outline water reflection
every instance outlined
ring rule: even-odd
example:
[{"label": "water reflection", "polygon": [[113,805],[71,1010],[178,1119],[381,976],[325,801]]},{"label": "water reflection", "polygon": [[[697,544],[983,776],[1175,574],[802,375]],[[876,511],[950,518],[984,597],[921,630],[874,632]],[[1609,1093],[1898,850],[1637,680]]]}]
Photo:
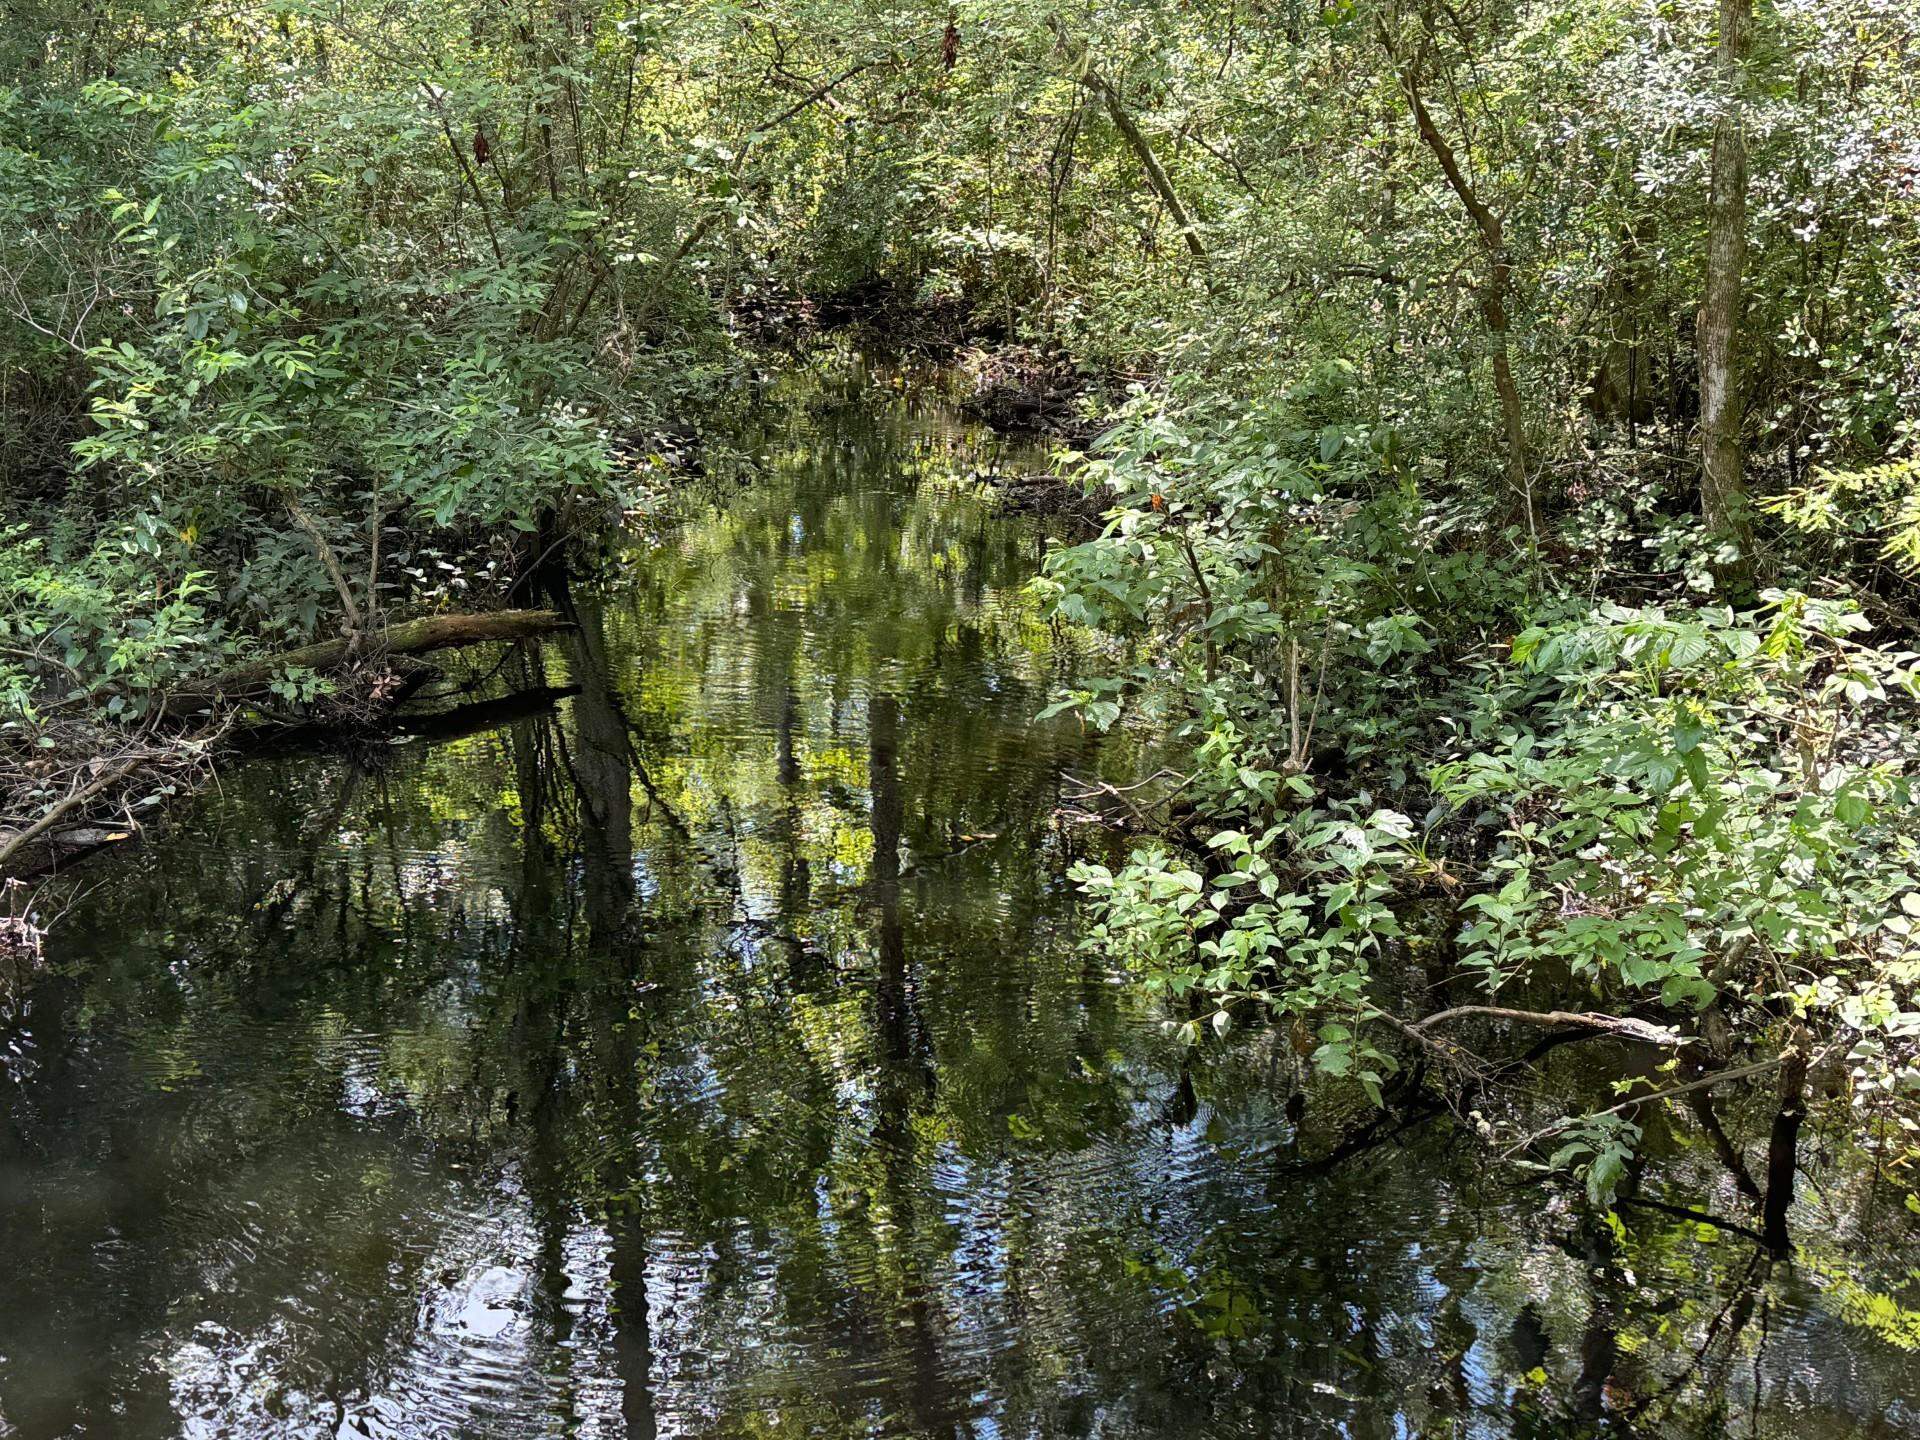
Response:
[{"label": "water reflection", "polygon": [[[559,589],[579,624],[541,652],[509,656],[484,701],[380,756],[288,756],[240,768],[164,843],[81,877],[95,887],[54,936],[60,970],[32,993],[0,1093],[0,1211],[10,1262],[0,1274],[0,1434],[26,1436],[1082,1436],[1912,1433],[1912,1279],[1891,1249],[1913,1232],[1857,1167],[1799,1263],[1773,1267],[1735,1237],[1655,1215],[1618,1234],[1545,1191],[1487,1172],[1441,1123],[1366,1130],[1362,1113],[1299,1100],[1286,1036],[1252,1037],[1198,1060],[1170,1043],[1152,1010],[1073,946],[1059,772],[1122,763],[1068,725],[1030,722],[1077,655],[1021,598],[1045,538],[954,482],[983,442],[854,378],[822,388],[766,437],[772,475],[635,554],[610,582]],[[1733,1182],[1676,1138],[1661,1163],[1698,1193]]]}]

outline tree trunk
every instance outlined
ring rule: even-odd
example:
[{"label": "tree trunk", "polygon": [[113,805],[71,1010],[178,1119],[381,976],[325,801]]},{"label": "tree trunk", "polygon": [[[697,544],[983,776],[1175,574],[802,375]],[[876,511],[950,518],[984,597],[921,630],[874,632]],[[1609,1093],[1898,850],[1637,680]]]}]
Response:
[{"label": "tree trunk", "polygon": [[1641,336],[1642,315],[1647,306],[1645,256],[1641,227],[1631,220],[1622,227],[1620,249],[1600,298],[1605,336],[1585,401],[1590,412],[1603,421],[1626,421],[1631,425],[1644,424],[1653,418],[1651,360]]},{"label": "tree trunk", "polygon": [[1478,294],[1488,337],[1492,370],[1506,444],[1507,513],[1533,533],[1538,524],[1524,424],[1524,409],[1510,360],[1508,299],[1511,291],[1511,265],[1505,249],[1503,221],[1479,196],[1425,104],[1413,61],[1401,62],[1391,36],[1383,25],[1380,31],[1381,42],[1395,62],[1396,72],[1420,137],[1439,163],[1444,177],[1472,219],[1486,259],[1487,277]]},{"label": "tree trunk", "polygon": [[1746,240],[1747,161],[1740,90],[1743,64],[1750,47],[1752,28],[1751,0],[1720,0],[1720,31],[1716,69],[1725,92],[1712,148],[1705,289],[1698,325],[1701,383],[1701,511],[1710,533],[1739,547],[1739,561],[1726,567],[1722,579],[1742,589],[1751,585],[1752,534],[1746,503],[1742,446],[1743,403],[1739,373],[1738,328],[1742,310]]},{"label": "tree trunk", "polygon": [[1145,136],[1126,109],[1116,88],[1096,70],[1089,68],[1083,81],[1103,96],[1111,120],[1139,161],[1148,178],[1149,183],[1168,211],[1194,258],[1204,260],[1207,254],[1189,213],[1185,208],[1167,173]]},{"label": "tree trunk", "polygon": [[[416,654],[492,641],[513,641],[537,637],[565,627],[562,616],[549,610],[510,610],[490,613],[429,616],[397,624],[370,635],[362,650],[374,654]],[[263,691],[275,677],[288,668],[326,670],[353,658],[349,639],[338,639],[309,645],[233,666],[169,703],[169,710],[185,710],[218,696],[240,698]]]},{"label": "tree trunk", "polygon": [[1798,1137],[1805,1115],[1805,1091],[1809,1067],[1806,1036],[1796,1028],[1781,1073],[1778,1089],[1779,1104],[1769,1134],[1762,1230],[1769,1250],[1781,1257],[1791,1254],[1789,1212],[1793,1201],[1798,1157]]}]

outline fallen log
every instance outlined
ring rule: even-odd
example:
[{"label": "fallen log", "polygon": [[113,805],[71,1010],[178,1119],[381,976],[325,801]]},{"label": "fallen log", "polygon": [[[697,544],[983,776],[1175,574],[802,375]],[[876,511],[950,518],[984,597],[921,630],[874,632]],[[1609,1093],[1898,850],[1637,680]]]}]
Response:
[{"label": "fallen log", "polygon": [[490,613],[433,615],[399,623],[364,638],[355,656],[350,638],[323,641],[243,662],[170,699],[168,709],[176,713],[219,698],[242,699],[265,690],[275,677],[292,668],[326,672],[353,658],[382,655],[413,655],[483,643],[528,640],[565,628],[569,622],[552,610],[508,610]]}]

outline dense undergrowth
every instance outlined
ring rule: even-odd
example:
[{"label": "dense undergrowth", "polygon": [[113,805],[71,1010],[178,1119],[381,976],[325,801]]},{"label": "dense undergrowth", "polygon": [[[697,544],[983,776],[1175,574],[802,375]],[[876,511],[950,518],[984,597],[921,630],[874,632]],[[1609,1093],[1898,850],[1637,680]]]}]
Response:
[{"label": "dense undergrowth", "polygon": [[[1275,65],[1309,96],[1288,111],[1301,152],[1230,147],[1254,182],[1213,204],[1264,225],[1206,225],[1205,282],[1129,331],[1161,334],[1160,365],[1064,472],[1118,496],[1100,538],[1055,553],[1042,584],[1062,616],[1135,636],[1134,665],[1060,699],[1101,728],[1137,715],[1181,738],[1171,769],[1113,795],[1117,818],[1158,831],[1122,866],[1079,870],[1098,920],[1091,943],[1126,956],[1186,1007],[1188,1034],[1277,1018],[1291,1023],[1313,1070],[1390,1105],[1437,1092],[1512,1155],[1579,1172],[1602,1203],[1631,1172],[1646,1094],[1707,1094],[1720,1078],[1778,1087],[1765,1230],[1780,1243],[1810,1084],[1911,1135],[1920,1085],[1920,820],[1912,772],[1920,681],[1913,490],[1920,276],[1911,158],[1920,127],[1910,69],[1878,63],[1912,46],[1911,17],[1880,10],[1848,31],[1808,6],[1751,15],[1734,4],[1678,12],[1388,8],[1334,21]],[[1628,1101],[1585,1114],[1535,1090],[1520,1055],[1527,1036],[1619,1038],[1666,1054]],[[1728,334],[1707,338],[1729,286]],[[1726,274],[1728,211],[1742,247]]]},{"label": "dense undergrowth", "polygon": [[1618,585],[1603,549],[1577,557],[1577,536],[1640,535],[1617,501],[1593,501],[1569,519],[1553,565],[1514,532],[1492,549],[1396,468],[1390,443],[1298,425],[1286,404],[1185,429],[1161,406],[1141,407],[1079,469],[1120,495],[1103,537],[1056,554],[1044,583],[1062,614],[1139,634],[1138,664],[1061,700],[1103,727],[1135,710],[1183,738],[1180,770],[1128,795],[1128,811],[1162,816],[1164,833],[1119,868],[1087,864],[1078,874],[1100,917],[1091,942],[1127,956],[1190,1010],[1189,1032],[1278,1015],[1308,1027],[1313,1068],[1357,1083],[1376,1100],[1411,1067],[1443,1071],[1482,1120],[1504,1108],[1509,1142],[1588,1167],[1596,1198],[1610,1196],[1627,1153],[1621,1115],[1541,1121],[1534,1100],[1489,1090],[1496,1062],[1473,1047],[1490,1022],[1588,1030],[1668,1047],[1685,1083],[1716,1062],[1753,1074],[1823,1065],[1846,1076],[1857,1104],[1902,1116],[1919,1086],[1919,828],[1913,779],[1920,664],[1912,634],[1854,587],[1795,569],[1786,535],[1767,554],[1777,583],[1737,602],[1714,595],[1698,527],[1678,521],[1674,571],[1657,597]]},{"label": "dense undergrowth", "polygon": [[1510,1148],[1579,1167],[1604,1199],[1632,1153],[1632,1107],[1585,1117],[1498,1093],[1500,1027],[1628,1036],[1670,1052],[1670,1089],[1717,1072],[1772,1077],[1791,1115],[1813,1077],[1912,1123],[1920,837],[1913,792],[1920,391],[1920,28],[1910,6],[1691,0],[1684,4],[1032,5],[365,6],[351,1],[43,0],[0,36],[0,743],[15,834],[97,781],[101,757],[159,734],[193,734],[169,700],[237,660],[340,633],[367,675],[277,674],[271,703],[298,713],[377,681],[384,616],[503,604],[538,563],[648,507],[751,386],[754,347],[862,315],[898,343],[986,341],[970,362],[1000,419],[1070,425],[1062,475],[1115,498],[1100,537],[1056,552],[1041,583],[1060,616],[1129,638],[1135,663],[1060,700],[1097,727],[1140,720],[1172,736],[1171,778],[1111,777],[1118,818],[1143,833],[1130,864],[1082,871],[1095,934],[1192,1007],[1194,1030],[1279,1015],[1300,1026],[1319,1072],[1385,1101],[1434,1075]]}]

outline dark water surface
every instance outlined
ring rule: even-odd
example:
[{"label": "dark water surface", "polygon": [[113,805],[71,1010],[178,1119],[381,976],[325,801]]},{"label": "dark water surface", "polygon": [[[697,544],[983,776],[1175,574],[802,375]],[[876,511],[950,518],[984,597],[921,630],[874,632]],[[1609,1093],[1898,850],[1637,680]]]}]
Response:
[{"label": "dark water surface", "polygon": [[[1768,1265],[1741,1236],[1643,1208],[1617,1233],[1434,1122],[1392,1135],[1346,1103],[1288,1108],[1297,1057],[1283,1035],[1181,1051],[1152,1005],[1075,947],[1063,776],[1131,760],[1035,714],[1091,642],[1052,632],[1022,593],[1046,538],[960,483],[984,441],[858,377],[811,391],[767,440],[767,479],[693,515],[577,598],[582,628],[503,665],[487,691],[578,686],[548,711],[482,714],[375,755],[289,754],[239,765],[159,842],[86,868],[0,1058],[0,1436],[1184,1437],[1646,1434],[1822,1437],[1920,1435],[1920,1223],[1839,1139],[1814,1141],[1795,1263]],[[1738,1213],[1728,1180],[1682,1139],[1648,1131],[1672,1203]]]}]

